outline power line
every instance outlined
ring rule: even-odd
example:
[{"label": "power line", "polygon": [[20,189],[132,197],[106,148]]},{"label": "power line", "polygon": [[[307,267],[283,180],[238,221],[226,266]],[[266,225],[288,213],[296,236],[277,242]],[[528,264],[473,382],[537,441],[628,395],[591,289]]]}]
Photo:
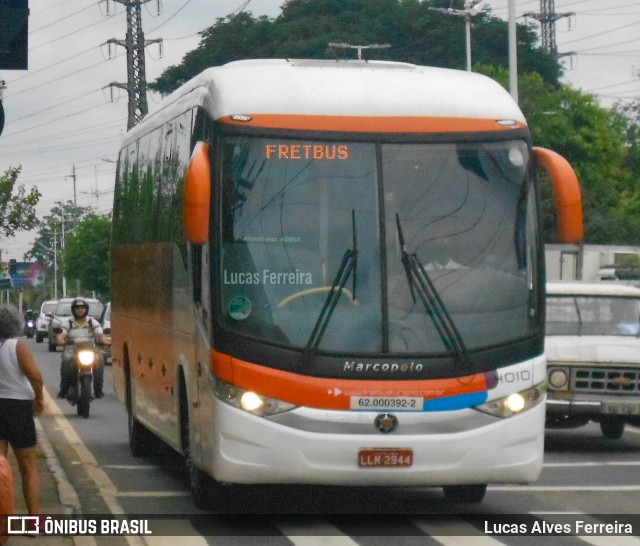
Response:
[{"label": "power line", "polygon": [[105,21],[105,19],[100,19],[95,22],[85,26],[80,29],[77,29],[64,35],[54,38],[37,46],[31,47],[29,48],[29,52],[35,51],[40,48],[51,44],[55,42],[63,39],[85,30],[92,27]]},{"label": "power line", "polygon": [[8,125],[21,121],[35,116],[39,114],[50,110],[55,109],[90,95],[102,90],[98,88],[91,91],[75,96],[60,103],[54,104],[42,109],[31,113],[20,118],[14,119],[10,122],[5,125]]},{"label": "power line", "polygon": [[107,62],[107,60],[102,60],[97,63],[81,68],[77,70],[47,81],[7,95],[7,97],[14,97],[22,94],[56,82],[66,78],[73,75],[89,70]]},{"label": "power line", "polygon": [[65,17],[59,19],[46,24],[36,29],[29,31],[29,35],[34,34],[39,31],[50,27],[69,18],[90,8],[93,8],[93,5],[89,5],[74,12],[65,16]]}]

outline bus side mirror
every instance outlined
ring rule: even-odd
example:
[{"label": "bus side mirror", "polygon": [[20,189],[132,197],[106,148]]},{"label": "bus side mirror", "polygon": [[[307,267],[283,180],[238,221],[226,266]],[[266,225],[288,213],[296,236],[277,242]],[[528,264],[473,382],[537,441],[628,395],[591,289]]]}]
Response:
[{"label": "bus side mirror", "polygon": [[186,241],[195,244],[203,244],[208,242],[211,187],[210,178],[209,145],[199,140],[195,146],[188,165],[185,178],[183,213],[183,229]]},{"label": "bus side mirror", "polygon": [[569,163],[560,155],[548,149],[538,147],[534,147],[533,150],[538,163],[543,167],[550,177],[553,188],[554,199],[556,207],[558,232],[559,241],[563,243],[576,243],[581,241],[583,237],[583,220],[580,188],[575,172]]}]

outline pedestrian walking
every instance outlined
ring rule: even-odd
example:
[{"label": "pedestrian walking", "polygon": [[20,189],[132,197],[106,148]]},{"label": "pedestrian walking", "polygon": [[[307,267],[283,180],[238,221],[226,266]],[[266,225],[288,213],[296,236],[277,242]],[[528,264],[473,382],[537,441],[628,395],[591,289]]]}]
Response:
[{"label": "pedestrian walking", "polygon": [[40,415],[44,409],[43,396],[43,382],[41,374],[31,353],[24,341],[15,338],[22,333],[23,320],[15,307],[8,305],[0,305],[0,454],[7,456],[9,444],[12,449],[16,459],[21,477],[22,490],[29,515],[40,515],[40,480],[37,467],[36,448],[37,443],[34,416]]}]

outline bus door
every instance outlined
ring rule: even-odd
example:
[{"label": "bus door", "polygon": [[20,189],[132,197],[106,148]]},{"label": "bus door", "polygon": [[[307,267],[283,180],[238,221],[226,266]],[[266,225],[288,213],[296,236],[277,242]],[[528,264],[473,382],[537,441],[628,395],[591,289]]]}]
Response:
[{"label": "bus door", "polygon": [[[189,405],[190,409],[190,425],[192,437],[199,439],[192,444],[192,453],[195,460],[201,460],[203,444],[210,444],[212,431],[211,420],[213,398],[206,393],[211,393],[211,387],[209,383],[209,356],[211,344],[211,305],[209,276],[210,262],[209,245],[190,244],[193,292],[193,302],[195,317],[195,365],[192,371],[194,376],[187,380],[191,386]],[[192,435],[197,431],[196,437]]]}]

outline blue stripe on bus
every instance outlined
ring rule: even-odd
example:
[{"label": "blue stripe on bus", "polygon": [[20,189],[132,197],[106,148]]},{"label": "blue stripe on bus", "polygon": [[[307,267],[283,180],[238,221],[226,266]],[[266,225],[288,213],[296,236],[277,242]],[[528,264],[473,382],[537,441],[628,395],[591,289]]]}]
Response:
[{"label": "blue stripe on bus", "polygon": [[488,398],[488,394],[485,390],[481,392],[470,393],[447,397],[430,400],[426,400],[423,405],[423,411],[452,411],[472,407],[485,402]]}]

